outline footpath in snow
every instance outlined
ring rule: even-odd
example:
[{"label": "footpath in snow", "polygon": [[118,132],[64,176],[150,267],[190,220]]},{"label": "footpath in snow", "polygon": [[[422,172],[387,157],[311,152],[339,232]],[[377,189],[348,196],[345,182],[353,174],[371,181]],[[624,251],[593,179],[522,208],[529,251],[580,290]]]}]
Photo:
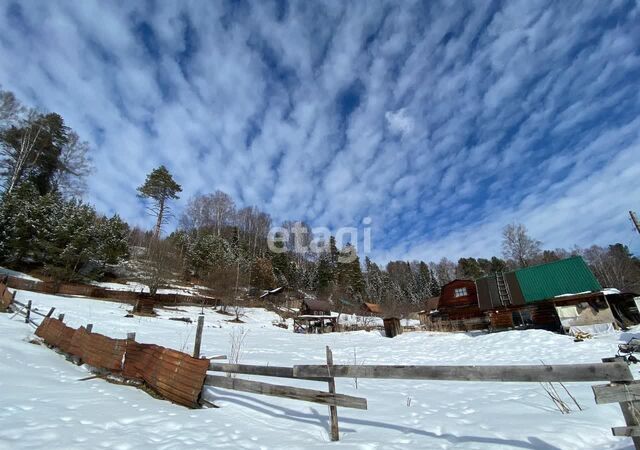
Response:
[{"label": "footpath in snow", "polygon": [[[78,381],[88,376],[86,368],[72,365],[60,355],[42,345],[33,345],[33,328],[8,314],[0,314],[0,449],[33,448],[75,449],[96,448],[135,449],[229,448],[322,448],[333,447],[361,449],[390,448],[461,449],[631,449],[630,439],[612,437],[610,427],[625,424],[617,404],[595,406],[590,383],[566,383],[584,410],[562,415],[537,383],[482,383],[360,379],[337,379],[337,392],[367,398],[368,411],[338,408],[341,442],[329,443],[327,407],[298,401],[209,388],[206,397],[221,408],[191,410],[151,397],[136,388],[111,384],[99,379]],[[514,331],[492,334],[435,333],[415,332],[388,339],[375,332],[358,332],[303,336],[271,325],[278,317],[262,309],[247,309],[244,324],[232,324],[211,309],[205,309],[206,318],[202,347],[205,355],[228,354],[233,329],[247,331],[241,363],[275,365],[324,364],[326,344],[332,348],[336,364],[394,364],[516,364],[597,362],[616,353],[618,333],[577,343],[572,338],[538,330]],[[94,331],[118,338],[133,330],[140,342],[154,343],[188,352],[192,350],[198,307],[179,307],[174,310],[158,310],[159,317],[124,318],[129,305],[82,298],[64,297],[18,291],[17,300],[32,300],[35,307],[46,312],[51,305],[65,314],[65,322],[74,327],[93,322]],[[324,383],[261,377],[262,381],[326,390]],[[171,321],[169,317],[192,317],[194,324]]]}]

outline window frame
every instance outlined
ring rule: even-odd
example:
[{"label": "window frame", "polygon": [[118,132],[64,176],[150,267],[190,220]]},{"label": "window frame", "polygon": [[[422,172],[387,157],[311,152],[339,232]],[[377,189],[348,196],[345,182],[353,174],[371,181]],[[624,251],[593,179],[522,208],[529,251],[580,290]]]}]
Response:
[{"label": "window frame", "polygon": [[455,288],[454,291],[454,298],[465,297],[463,296],[468,296],[468,291],[466,287],[461,287],[459,288]]}]

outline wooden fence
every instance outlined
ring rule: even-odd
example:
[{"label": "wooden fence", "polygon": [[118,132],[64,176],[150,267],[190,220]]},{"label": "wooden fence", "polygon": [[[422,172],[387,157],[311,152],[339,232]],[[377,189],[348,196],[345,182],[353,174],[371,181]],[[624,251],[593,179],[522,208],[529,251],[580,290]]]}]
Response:
[{"label": "wooden fence", "polygon": [[337,407],[367,409],[367,399],[335,394],[335,378],[358,378],[490,382],[586,382],[609,381],[609,384],[593,386],[596,404],[619,403],[627,426],[611,428],[614,436],[632,436],[636,449],[640,449],[640,402],[637,401],[640,395],[640,382],[635,381],[626,361],[620,358],[605,359],[602,363],[555,365],[506,365],[484,366],[396,366],[374,365],[333,365],[331,350],[327,346],[327,365],[299,365],[291,367],[280,367],[236,364],[210,364],[209,371],[258,376],[311,380],[329,383],[329,392],[306,389],[210,375],[206,377],[205,385],[265,395],[288,398],[329,405],[330,411],[332,440],[339,440]]},{"label": "wooden fence", "polygon": [[11,276],[5,276],[3,283],[10,288],[48,294],[75,295],[131,304],[133,305],[139,300],[151,300],[157,304],[164,305],[187,304],[214,306],[219,306],[220,301],[214,298],[199,296],[192,296],[180,294],[156,294],[154,297],[147,293],[128,291],[121,291],[108,289],[90,285],[67,283],[60,283],[29,280]]},{"label": "wooden fence", "polygon": [[220,388],[264,395],[280,397],[328,405],[330,418],[331,441],[339,441],[339,431],[337,407],[343,407],[367,410],[367,400],[363,398],[350,396],[336,393],[335,378],[330,374],[326,373],[326,368],[331,368],[333,364],[333,358],[331,349],[326,347],[327,364],[323,375],[306,377],[296,376],[292,367],[263,366],[235,364],[225,364],[211,363],[208,371],[221,372],[228,374],[239,374],[283,378],[294,378],[328,383],[328,391],[324,391],[272,384],[259,381],[237,379],[227,376],[207,375],[204,385]]}]

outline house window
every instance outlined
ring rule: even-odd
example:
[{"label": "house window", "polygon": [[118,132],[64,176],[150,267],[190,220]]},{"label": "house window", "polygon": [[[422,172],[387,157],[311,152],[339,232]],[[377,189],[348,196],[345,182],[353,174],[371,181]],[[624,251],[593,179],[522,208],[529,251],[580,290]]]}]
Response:
[{"label": "house window", "polygon": [[526,310],[522,310],[518,311],[512,311],[512,319],[514,327],[532,325],[533,323],[532,317],[530,311]]},{"label": "house window", "polygon": [[454,294],[455,297],[460,297],[467,296],[467,291],[466,287],[462,287],[464,288],[459,288],[455,289]]}]

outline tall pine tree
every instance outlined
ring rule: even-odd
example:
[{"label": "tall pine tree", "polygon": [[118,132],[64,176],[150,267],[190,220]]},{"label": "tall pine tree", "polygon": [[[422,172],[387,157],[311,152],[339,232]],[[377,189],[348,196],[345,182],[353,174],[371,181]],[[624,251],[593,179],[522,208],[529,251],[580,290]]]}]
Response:
[{"label": "tall pine tree", "polygon": [[149,209],[151,213],[156,216],[156,224],[154,230],[154,237],[157,241],[160,235],[161,228],[166,219],[169,210],[167,204],[168,200],[180,198],[177,194],[182,191],[181,186],[176,182],[163,164],[148,174],[144,184],[138,188],[138,197],[152,199],[152,204]]}]

